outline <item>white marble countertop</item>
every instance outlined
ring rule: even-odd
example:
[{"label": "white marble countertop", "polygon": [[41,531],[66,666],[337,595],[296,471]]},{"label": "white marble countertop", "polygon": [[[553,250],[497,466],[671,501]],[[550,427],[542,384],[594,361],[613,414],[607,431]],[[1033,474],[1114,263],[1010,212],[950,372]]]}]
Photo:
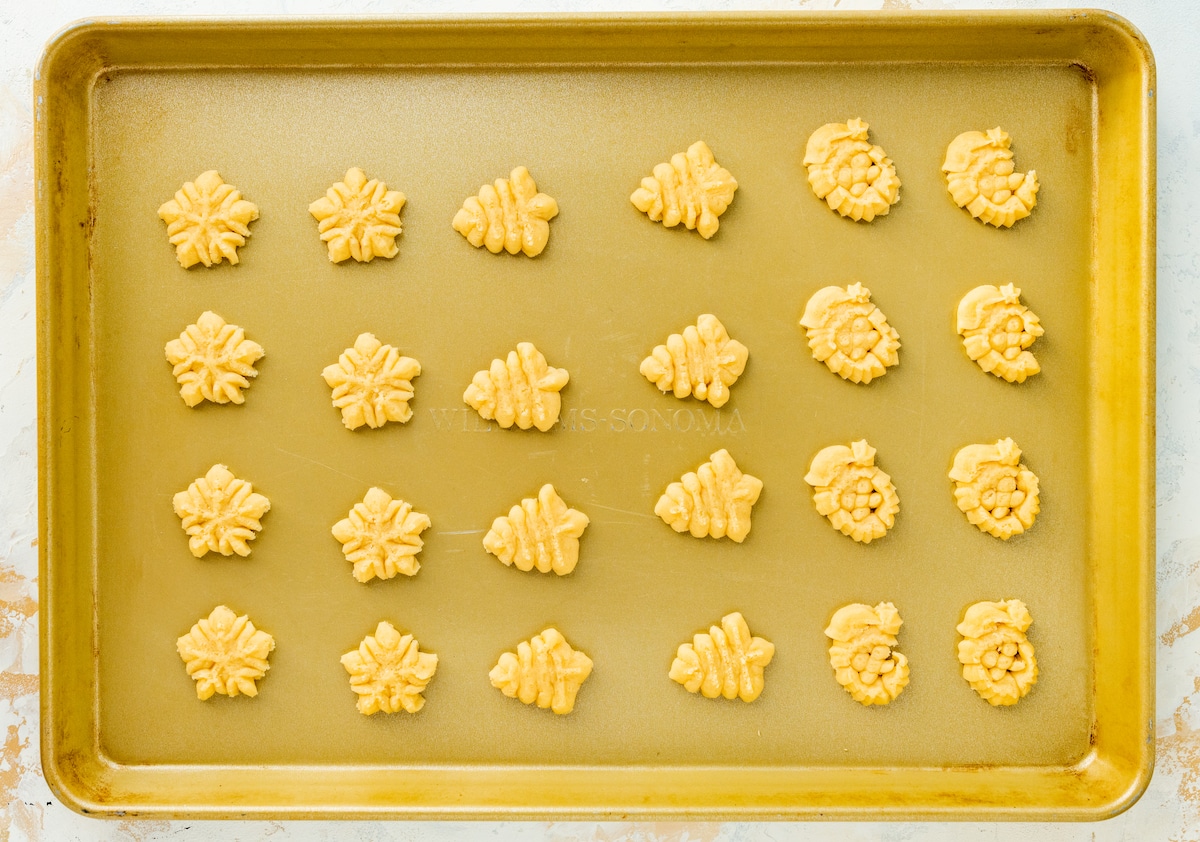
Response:
[{"label": "white marble countertop", "polygon": [[246,15],[607,11],[1049,8],[1063,4],[1041,0],[970,2],[927,0],[538,0],[531,2],[471,0],[52,0],[27,4],[10,0],[0,7],[0,453],[0,728],[0,840],[160,840],[164,839],[393,840],[615,840],[694,842],[806,839],[857,842],[871,840],[1092,840],[1200,840],[1200,633],[1200,559],[1200,361],[1200,149],[1200,99],[1194,88],[1200,76],[1200,5],[1187,0],[1108,0],[1099,4],[1130,19],[1150,40],[1158,66],[1158,230],[1157,585],[1158,591],[1157,760],[1154,778],[1143,798],[1122,816],[1095,824],[532,823],[410,823],[97,821],[77,815],[54,799],[41,775],[38,743],[36,423],[33,161],[31,95],[33,69],[43,44],[60,27],[77,18],[116,15]]}]

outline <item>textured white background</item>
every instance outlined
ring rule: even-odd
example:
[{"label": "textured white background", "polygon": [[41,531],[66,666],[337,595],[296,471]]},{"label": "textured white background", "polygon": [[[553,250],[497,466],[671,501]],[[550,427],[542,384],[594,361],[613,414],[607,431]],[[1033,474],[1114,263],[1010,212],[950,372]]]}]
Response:
[{"label": "textured white background", "polygon": [[1157,766],[1150,789],[1130,811],[1103,824],[997,824],[495,823],[103,822],[78,816],[54,800],[41,776],[38,750],[34,238],[31,94],[33,70],[42,45],[58,29],[76,18],[118,15],[248,15],[608,11],[1041,8],[1061,5],[1043,0],[975,3],[943,0],[661,0],[657,2],[565,0],[490,2],[483,0],[121,0],[0,0],[0,840],[333,840],[592,840],[596,842],[721,842],[798,839],[849,842],[920,840],[955,842],[1023,840],[1114,842],[1121,840],[1200,840],[1200,633],[1200,563],[1200,309],[1200,94],[1200,5],[1188,0],[1107,0],[1105,7],[1130,19],[1149,38],[1158,64],[1158,511],[1158,591]]}]

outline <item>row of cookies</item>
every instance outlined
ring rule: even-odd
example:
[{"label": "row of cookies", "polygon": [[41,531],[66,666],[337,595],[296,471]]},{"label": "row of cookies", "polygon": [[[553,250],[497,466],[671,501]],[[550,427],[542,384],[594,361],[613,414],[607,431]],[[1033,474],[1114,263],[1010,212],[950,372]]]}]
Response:
[{"label": "row of cookies", "polygon": [[[844,217],[869,222],[899,201],[900,179],[883,149],[868,140],[868,125],[858,118],[844,123],[828,123],[810,136],[803,159],[813,193]],[[1015,173],[1010,137],[998,127],[986,132],[968,131],[951,141],[942,167],[953,201],[987,224],[1008,228],[1033,210],[1039,186],[1035,171]],[[158,209],[181,267],[212,266],[226,260],[234,265],[260,210],[211,169],[185,184]],[[376,257],[390,258],[398,254],[396,239],[402,232],[400,213],[406,202],[405,194],[353,167],[308,207],[331,261],[369,262]],[[668,228],[681,224],[709,239],[718,231],[720,217],[732,202],[739,183],[728,170],[718,164],[706,143],[699,141],[656,166],[629,198],[635,207]],[[518,166],[506,177],[482,186],[476,195],[468,197],[453,218],[452,225],[472,246],[536,257],[549,241],[549,222],[560,212],[555,198],[539,191],[526,166]]]},{"label": "row of cookies", "polygon": [[[826,286],[810,297],[801,320],[814,358],[847,381],[866,384],[899,363],[899,335],[871,300],[870,291],[857,283],[846,287]],[[413,379],[421,373],[421,363],[365,332],[322,373],[347,429],[378,428],[390,421],[404,423],[412,418]],[[255,364],[266,355],[263,347],[213,311],[206,311],[163,348],[185,403],[192,408],[204,401],[220,404],[244,404],[243,391],[258,374]],[[746,346],[730,337],[723,324],[713,314],[701,314],[696,323],[669,337],[642,361],[639,371],[662,391],[681,399],[692,396],[719,408],[729,400],[731,387],[743,373],[750,354]],[[504,428],[550,430],[557,422],[561,401],[558,394],[570,380],[567,370],[551,366],[532,343],[522,342],[503,359],[494,359],[488,369],[477,372],[464,394],[464,402]],[[1029,348],[1044,331],[1037,316],[1020,302],[1020,290],[1009,284],[1002,287],[983,285],[971,290],[959,303],[957,325],[967,353],[982,369],[1011,382],[1022,382],[1041,368]]]},{"label": "row of cookies", "polygon": [[[971,604],[957,630],[962,637],[956,648],[964,679],[991,706],[1011,706],[1025,696],[1037,680],[1038,669],[1033,647],[1025,633],[1033,621],[1024,603],[1017,599]],[[824,633],[830,640],[829,657],[836,681],[857,701],[866,706],[891,704],[909,683],[908,658],[896,650],[902,619],[892,602],[882,602],[873,607],[858,602],[837,609]],[[216,694],[257,696],[257,681],[265,676],[275,643],[271,634],[256,628],[251,620],[221,604],[177,640],[177,651],[202,701]],[[764,671],[775,655],[775,645],[752,634],[742,614],[736,611],[679,646],[667,676],[692,693],[750,703],[760,697],[765,685]],[[424,706],[423,692],[437,671],[438,655],[422,651],[413,634],[401,634],[390,622],[382,621],[356,648],[340,657],[361,714],[416,712]],[[592,672],[593,660],[575,648],[552,626],[501,655],[489,674],[490,683],[507,696],[561,715],[572,712],[580,687]]]}]

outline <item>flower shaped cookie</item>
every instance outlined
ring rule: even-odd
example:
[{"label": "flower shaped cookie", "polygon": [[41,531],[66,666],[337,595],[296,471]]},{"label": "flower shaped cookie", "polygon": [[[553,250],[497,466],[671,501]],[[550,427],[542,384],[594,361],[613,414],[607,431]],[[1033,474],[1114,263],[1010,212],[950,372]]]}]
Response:
[{"label": "flower shaped cookie", "polygon": [[843,217],[870,222],[877,216],[886,215],[899,198],[898,192],[901,185],[892,162],[881,147],[868,141],[868,125],[859,119],[852,119],[844,123],[830,123],[819,128],[808,139],[804,160],[808,173],[808,179],[815,195]]},{"label": "flower shaped cookie", "polygon": [[955,483],[954,495],[957,505],[980,530],[1001,539],[1006,540],[1031,528],[1040,509],[1038,477],[1020,462],[1021,450],[1010,437],[996,441],[995,445],[979,444],[968,445],[957,451],[949,476]]},{"label": "flower shaped cookie", "polygon": [[362,169],[353,167],[346,172],[343,181],[332,184],[325,196],[310,204],[309,209],[311,215],[318,220],[321,240],[327,243],[329,260],[337,264],[351,257],[357,262],[368,262],[377,256],[392,259],[398,252],[395,241],[402,231],[399,213],[405,203],[405,194],[394,190],[389,191],[385,183],[375,179],[368,180]]},{"label": "flower shaped cookie", "polygon": [[875,450],[863,439],[848,446],[835,445],[824,448],[814,456],[804,481],[814,487],[814,503],[817,510],[839,531],[858,542],[867,543],[884,536],[893,525],[899,506],[898,494],[890,477],[874,464]]},{"label": "flower shaped cookie", "polygon": [[720,626],[712,625],[707,633],[696,633],[691,643],[680,644],[668,676],[692,693],[700,693],[707,698],[723,697],[730,700],[738,698],[747,703],[755,701],[764,689],[764,669],[772,660],[775,648],[771,642],[759,637],[752,637],[747,624],[740,612],[735,612],[723,617]]},{"label": "flower shaped cookie", "polygon": [[1033,620],[1025,604],[1019,599],[996,602],[980,602],[968,607],[957,630],[963,638],[958,645],[958,657],[963,666],[963,677],[980,696],[994,706],[1007,706],[1015,704],[1029,692],[1038,677],[1038,669],[1033,647],[1025,634]]},{"label": "flower shaped cookie", "polygon": [[244,245],[250,233],[248,224],[259,217],[257,206],[241,198],[240,191],[223,181],[215,169],[203,173],[192,182],[186,182],[171,201],[164,203],[158,210],[158,214],[168,226],[167,231],[171,244],[175,246],[178,261],[185,270],[199,262],[208,267],[227,259],[232,265],[239,262],[237,248]]},{"label": "flower shaped cookie", "polygon": [[404,423],[411,419],[412,413],[409,403],[414,394],[411,380],[422,372],[418,361],[400,354],[399,350],[381,342],[371,332],[358,335],[353,346],[341,354],[338,363],[327,366],[321,374],[332,390],[333,406],[341,410],[343,423],[350,431],[365,425],[377,429],[390,421]]},{"label": "flower shaped cookie", "polygon": [[269,500],[261,494],[255,493],[250,483],[236,477],[222,464],[213,465],[205,476],[192,482],[188,489],[174,494],[173,503],[175,512],[181,519],[183,528],[189,537],[189,547],[193,555],[199,558],[211,551],[227,556],[248,556],[251,551],[248,544],[262,528],[260,519],[270,508]]},{"label": "flower shaped cookie", "polygon": [[250,386],[249,378],[258,376],[254,364],[264,356],[264,350],[259,344],[245,338],[245,331],[240,327],[226,323],[224,319],[210,311],[205,311],[195,324],[188,326],[178,338],[167,343],[165,347],[166,358],[173,366],[173,374],[180,385],[181,397],[190,408],[205,400],[220,404],[230,403],[243,404],[245,399],[241,391]]},{"label": "flower shaped cookie", "polygon": [[196,691],[199,699],[206,700],[215,693],[230,696],[242,694],[252,697],[257,695],[256,681],[264,676],[269,667],[268,656],[275,646],[273,636],[256,628],[246,615],[238,616],[226,606],[220,605],[213,609],[208,618],[199,620],[188,633],[177,640],[177,650],[186,667],[188,675],[196,681]]},{"label": "flower shaped cookie", "polygon": [[431,525],[430,517],[415,511],[406,501],[394,499],[383,489],[373,487],[367,493],[363,501],[354,505],[348,516],[335,524],[332,529],[333,536],[343,544],[343,552],[347,560],[353,563],[353,576],[363,584],[374,578],[389,579],[399,574],[414,576],[421,567],[416,557],[424,545],[420,534]]},{"label": "flower shaped cookie", "polygon": [[437,655],[420,651],[418,641],[410,634],[401,635],[388,621],[380,621],[373,635],[365,636],[357,649],[344,654],[340,660],[349,675],[351,689],[358,695],[357,708],[364,716],[378,712],[393,713],[401,711],[417,713],[425,703],[422,693],[436,672],[438,661]]},{"label": "flower shaped cookie", "polygon": [[898,365],[900,344],[897,331],[889,325],[883,313],[871,302],[870,291],[858,282],[845,288],[830,286],[818,290],[808,301],[800,325],[805,327],[813,357],[844,379],[865,384],[887,372],[888,367]]},{"label": "flower shaped cookie", "polygon": [[968,354],[982,369],[1010,382],[1021,382],[1040,371],[1040,365],[1028,349],[1044,332],[1037,316],[1019,301],[1021,290],[1010,283],[999,288],[992,285],[977,286],[964,296],[957,309],[957,331],[963,338],[963,344]]},{"label": "flower shaped cookie", "polygon": [[704,239],[710,239],[718,230],[720,217],[732,202],[738,185],[729,171],[718,165],[709,147],[702,141],[697,141],[690,146],[686,152],[673,155],[669,163],[660,163],[653,168],[652,175],[642,179],[641,185],[631,196],[631,201],[638,210],[669,228],[683,222],[687,229],[698,231]]},{"label": "flower shaped cookie", "polygon": [[893,604],[889,602],[882,602],[874,607],[857,603],[844,606],[835,613],[824,634],[832,640],[829,650],[830,662],[838,682],[857,701],[864,705],[884,705],[893,701],[909,682],[908,658],[893,650],[897,643],[896,636],[903,622]]}]

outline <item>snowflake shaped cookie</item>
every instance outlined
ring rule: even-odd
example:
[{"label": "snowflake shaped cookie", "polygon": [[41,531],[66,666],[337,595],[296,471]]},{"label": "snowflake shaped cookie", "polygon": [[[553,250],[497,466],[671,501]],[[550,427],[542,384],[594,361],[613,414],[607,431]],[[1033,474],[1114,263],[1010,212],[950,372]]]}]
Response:
[{"label": "snowflake shaped cookie", "polygon": [[870,291],[858,282],[844,288],[833,286],[822,288],[809,299],[799,324],[806,329],[813,357],[844,379],[865,384],[886,373],[888,368],[899,363],[898,351],[900,347],[898,333],[887,321],[883,313],[871,302]]},{"label": "snowflake shaped cookie", "polygon": [[672,392],[677,399],[693,395],[700,400],[707,400],[715,409],[723,406],[730,398],[730,389],[743,372],[748,359],[748,349],[741,343],[730,338],[724,326],[713,314],[702,314],[697,320],[697,324],[685,328],[682,334],[671,334],[664,345],[657,345],[640,365],[640,372],[663,392]]},{"label": "snowflake shaped cookie", "polygon": [[830,662],[838,682],[854,699],[864,705],[885,705],[894,700],[909,682],[908,658],[894,650],[902,620],[894,605],[889,602],[882,602],[873,607],[858,603],[844,606],[835,613],[824,634],[832,640],[829,650]]},{"label": "snowflake shaped cookie", "polygon": [[338,363],[327,366],[321,375],[332,389],[333,406],[341,410],[343,422],[347,429],[354,430],[366,424],[369,428],[378,428],[390,421],[404,423],[410,420],[413,414],[409,404],[414,394],[411,380],[422,372],[418,360],[401,355],[398,349],[382,343],[371,333],[363,333],[340,357]]},{"label": "snowflake shaped cookie", "polygon": [[957,630],[963,638],[958,645],[958,659],[963,666],[962,675],[980,696],[994,706],[1009,706],[1015,704],[1028,693],[1037,680],[1038,668],[1033,647],[1025,633],[1032,623],[1032,617],[1022,600],[1013,599],[996,602],[980,602],[968,607]]},{"label": "snowflake shaped cookie", "polygon": [[814,504],[818,512],[827,518],[833,527],[857,542],[864,543],[883,537],[894,524],[900,506],[897,491],[888,475],[875,465],[875,450],[863,439],[848,446],[835,445],[824,448],[814,456],[804,480],[814,488]]},{"label": "snowflake shaped cookie", "polygon": [[357,708],[364,716],[378,712],[393,713],[401,711],[416,713],[423,707],[425,700],[422,694],[436,672],[438,661],[437,654],[421,652],[418,641],[410,634],[401,635],[388,621],[380,621],[373,635],[365,636],[357,649],[344,654],[340,660],[349,675],[351,689],[358,695]]},{"label": "snowflake shaped cookie", "polygon": [[1030,215],[1035,205],[1039,184],[1034,170],[1024,173],[1015,172],[1010,136],[998,127],[985,132],[971,131],[960,134],[949,145],[942,169],[946,174],[948,189],[956,205],[967,209],[972,216],[996,227],[1010,227],[1017,221]]},{"label": "snowflake shaped cookie", "polygon": [[992,285],[984,285],[974,288],[963,297],[957,309],[957,331],[963,338],[963,344],[968,354],[982,369],[1008,381],[1020,383],[1040,370],[1040,365],[1029,349],[1044,332],[1038,317],[1020,301],[1021,290],[1011,283],[998,288]]},{"label": "snowflake shaped cookie", "polygon": [[217,464],[210,469],[205,476],[197,479],[187,489],[174,495],[173,502],[175,513],[181,518],[183,527],[189,538],[189,547],[193,555],[199,558],[211,551],[227,556],[248,556],[251,551],[247,542],[254,539],[262,527],[260,519],[270,508],[269,500],[261,494],[254,492],[251,483],[235,477],[225,465]]},{"label": "snowflake shaped cookie", "polygon": [[258,376],[254,364],[264,356],[264,350],[259,344],[245,338],[245,330],[239,326],[227,324],[223,318],[210,311],[206,311],[176,339],[167,343],[165,347],[166,358],[173,366],[173,374],[180,385],[181,397],[190,408],[205,400],[220,404],[230,403],[241,404],[245,401],[242,390],[250,386],[249,378]]},{"label": "snowflake shaped cookie", "polygon": [[329,260],[335,263],[351,258],[359,262],[368,262],[377,256],[391,259],[399,252],[394,240],[402,231],[399,213],[406,201],[403,193],[388,189],[385,183],[376,179],[368,180],[362,169],[354,167],[346,172],[343,181],[332,184],[325,196],[310,204],[309,213],[318,220],[321,240],[327,243]]},{"label": "snowflake shaped cookie", "polygon": [[559,213],[556,201],[548,195],[540,192],[526,167],[520,166],[511,171],[509,179],[499,178],[491,185],[483,185],[476,196],[468,197],[453,219],[452,227],[466,238],[469,243],[476,248],[484,246],[495,255],[503,250],[515,255],[519,252],[534,258],[546,248],[549,234],[549,221]]},{"label": "snowflake shaped cookie", "polygon": [[362,502],[355,504],[347,516],[332,527],[332,535],[343,544],[343,552],[347,560],[353,563],[353,576],[360,582],[366,583],[374,578],[389,579],[399,574],[414,576],[421,567],[415,556],[422,550],[423,542],[420,533],[431,526],[430,518],[423,513],[415,512],[407,502],[393,498],[383,489],[373,487],[367,493]]},{"label": "snowflake shaped cookie", "polygon": [[519,643],[516,652],[504,652],[489,674],[490,682],[506,696],[518,699],[526,705],[534,704],[543,709],[549,708],[557,715],[569,714],[573,709],[578,691],[591,672],[593,661],[583,652],[573,649],[560,632],[553,628],[548,628],[529,640]]},{"label": "snowflake shaped cookie", "polygon": [[186,665],[188,675],[196,681],[196,691],[199,699],[206,700],[215,693],[232,697],[241,694],[252,697],[257,695],[256,680],[261,679],[269,668],[268,656],[275,646],[273,636],[256,628],[246,615],[239,616],[225,605],[219,605],[213,609],[209,616],[198,621],[187,634],[177,639],[177,652]]},{"label": "snowflake shaped cookie", "polygon": [[773,659],[775,648],[771,642],[759,637],[753,637],[744,618],[739,611],[722,617],[720,626],[711,626],[708,632],[696,634],[691,643],[680,644],[668,676],[692,693],[700,693],[707,698],[723,697],[730,700],[738,698],[747,703],[757,700],[764,687],[764,669]]},{"label": "snowflake shaped cookie", "polygon": [[240,190],[224,182],[214,169],[203,173],[192,182],[186,182],[172,199],[158,208],[158,214],[168,226],[167,230],[171,244],[175,246],[178,261],[185,270],[198,263],[208,267],[227,259],[232,265],[239,262],[237,248],[244,245],[250,233],[248,224],[258,218],[258,206],[241,198]]},{"label": "snowflake shaped cookie", "polygon": [[698,231],[704,239],[710,239],[718,230],[720,217],[732,202],[738,185],[731,173],[716,163],[712,150],[702,141],[697,141],[690,146],[686,152],[673,155],[669,163],[660,163],[653,168],[652,175],[643,178],[640,186],[630,197],[632,204],[651,219],[671,228],[682,222],[687,229]]},{"label": "snowflake shaped cookie", "polygon": [[901,185],[892,162],[881,147],[868,141],[868,125],[859,119],[852,119],[844,123],[829,123],[816,130],[809,138],[804,159],[808,172],[808,179],[815,195],[844,217],[870,222],[877,216],[886,215],[899,198],[898,192]]},{"label": "snowflake shaped cookie", "polygon": [[954,494],[957,505],[980,530],[1001,539],[1006,540],[1031,528],[1040,509],[1038,477],[1020,462],[1021,450],[1011,438],[1004,438],[993,444],[973,444],[965,446],[956,453],[949,476],[955,483]]}]

